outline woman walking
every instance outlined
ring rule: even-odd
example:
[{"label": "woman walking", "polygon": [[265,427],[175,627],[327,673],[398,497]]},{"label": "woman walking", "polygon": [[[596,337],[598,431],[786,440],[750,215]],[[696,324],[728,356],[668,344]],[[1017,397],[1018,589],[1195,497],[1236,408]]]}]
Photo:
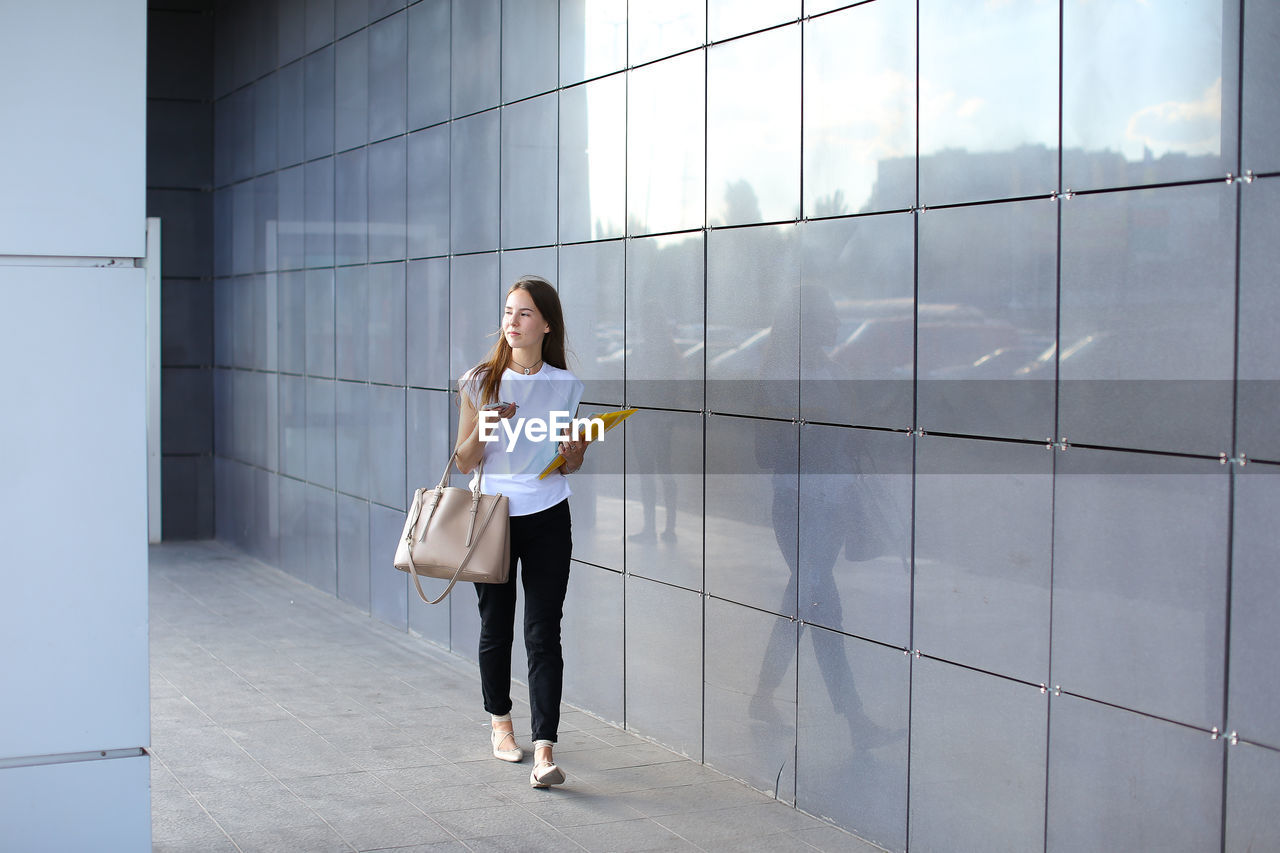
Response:
[{"label": "woman walking", "polygon": [[[506,584],[475,584],[481,621],[479,660],[484,706],[491,716],[491,746],[494,757],[516,763],[525,756],[516,739],[511,718],[511,661],[517,590],[517,562],[525,597],[524,639],[527,653],[534,759],[530,782],[536,789],[562,783],[566,775],[554,762],[553,745],[557,740],[563,677],[561,621],[569,574],[572,544],[568,476],[581,466],[586,444],[580,440],[557,441],[554,433],[541,440],[538,429],[521,428],[575,417],[584,385],[566,368],[564,317],[556,290],[544,279],[525,276],[508,290],[499,338],[488,357],[461,377],[457,464],[462,473],[470,473],[483,462],[483,491],[509,497],[511,560],[509,578]],[[543,480],[538,476],[559,451],[566,462]]]}]

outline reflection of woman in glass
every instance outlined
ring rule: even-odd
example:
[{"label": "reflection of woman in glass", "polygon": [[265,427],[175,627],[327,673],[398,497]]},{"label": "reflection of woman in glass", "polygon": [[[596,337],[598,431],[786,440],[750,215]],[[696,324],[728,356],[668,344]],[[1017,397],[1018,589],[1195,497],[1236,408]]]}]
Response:
[{"label": "reflection of woman in glass", "polygon": [[[799,483],[795,454],[790,445],[769,446],[764,442],[757,443],[757,462],[774,472],[771,515],[776,542],[791,572],[782,597],[780,612],[787,612],[797,601],[800,576],[799,549],[803,546],[806,595],[823,600],[836,625],[840,623],[840,598],[834,575],[836,562],[849,534],[848,517],[850,478],[843,473],[805,474],[806,497],[803,509],[806,519],[803,544],[798,537]],[[865,746],[880,728],[867,718],[860,703],[842,638],[833,631],[810,630],[817,661],[831,698],[848,723],[852,744]],[[824,358],[835,337],[837,322],[835,307],[826,289],[806,285],[800,289],[802,344],[809,355],[807,373],[814,376],[815,358]],[[778,619],[771,634],[762,665],[757,692],[751,703],[752,717],[772,722],[772,706],[764,699],[780,686],[796,637],[794,624]],[[840,447],[824,448],[823,458],[849,460]],[[780,345],[795,338],[780,332],[781,326],[775,323],[773,337]],[[836,376],[834,368],[822,378]]]},{"label": "reflection of woman in glass", "polygon": [[566,461],[555,474],[540,480],[539,475],[556,450],[519,433],[512,437],[499,427],[494,441],[481,440],[479,411],[489,409],[505,420],[519,414],[551,423],[553,412],[574,416],[584,387],[566,366],[562,309],[555,288],[544,280],[530,276],[517,281],[508,292],[499,340],[486,360],[460,378],[460,416],[456,451],[458,468],[467,474],[484,461],[482,490],[509,497],[511,560],[509,579],[505,584],[476,584],[481,621],[479,660],[484,706],[491,715],[493,756],[505,761],[520,762],[524,754],[515,737],[511,718],[511,662],[518,562],[525,595],[524,635],[529,667],[528,678],[535,757],[530,783],[539,789],[565,781],[564,772],[554,764],[552,748],[557,739],[563,676],[561,621],[569,576],[572,541],[567,476],[581,466],[586,445],[581,441],[563,442],[558,446]]},{"label": "reflection of woman in glass", "polygon": [[[630,467],[639,477],[643,517],[642,528],[630,536],[631,540],[640,543],[657,541],[656,512],[658,480],[661,481],[665,510],[664,526],[661,536],[664,542],[676,541],[676,528],[678,489],[670,453],[673,429],[669,417],[656,417],[629,434]],[[685,393],[685,368],[675,337],[673,326],[655,297],[641,302],[640,315],[641,340],[637,344],[647,374],[675,389],[677,398]]]}]

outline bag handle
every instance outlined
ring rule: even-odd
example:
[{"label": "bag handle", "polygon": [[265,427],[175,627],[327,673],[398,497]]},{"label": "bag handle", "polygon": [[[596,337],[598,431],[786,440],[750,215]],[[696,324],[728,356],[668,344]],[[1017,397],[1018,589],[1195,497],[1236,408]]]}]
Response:
[{"label": "bag handle", "polygon": [[[477,486],[473,491],[473,500],[471,518],[466,545],[468,551],[451,578],[445,590],[436,599],[429,599],[423,590],[412,555],[413,529],[420,515],[425,489],[420,489],[415,492],[413,509],[414,516],[409,525],[407,549],[409,570],[420,598],[427,604],[435,604],[440,602],[451,592],[474,553],[474,544],[472,537],[480,494],[479,483],[481,479],[477,478]],[[456,457],[456,450],[450,458],[440,482],[434,491],[435,495],[428,514],[428,523],[438,501],[440,494],[448,485],[451,470]],[[480,527],[481,535],[486,530],[498,505],[498,500],[493,500]],[[483,473],[483,456],[479,468],[481,478]]]}]

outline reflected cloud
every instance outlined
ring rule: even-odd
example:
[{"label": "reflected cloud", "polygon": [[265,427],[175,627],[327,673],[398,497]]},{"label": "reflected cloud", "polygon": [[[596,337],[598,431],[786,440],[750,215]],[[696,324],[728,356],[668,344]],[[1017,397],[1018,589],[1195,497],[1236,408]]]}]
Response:
[{"label": "reflected cloud", "polygon": [[1145,107],[1130,117],[1126,131],[1126,138],[1142,145],[1143,149],[1157,156],[1170,152],[1192,155],[1218,155],[1221,149],[1221,125],[1222,79],[1220,76],[1198,100],[1189,102],[1170,101]]}]

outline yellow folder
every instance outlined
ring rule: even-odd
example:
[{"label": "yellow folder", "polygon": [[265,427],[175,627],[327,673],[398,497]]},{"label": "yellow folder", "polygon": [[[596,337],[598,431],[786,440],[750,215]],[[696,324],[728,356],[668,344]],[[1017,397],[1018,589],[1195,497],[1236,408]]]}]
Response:
[{"label": "yellow folder", "polygon": [[[588,417],[592,419],[600,419],[604,424],[604,432],[608,432],[638,410],[632,408],[623,410],[594,414]],[[565,462],[563,455],[558,454],[540,474],[538,479],[543,479]]]}]

